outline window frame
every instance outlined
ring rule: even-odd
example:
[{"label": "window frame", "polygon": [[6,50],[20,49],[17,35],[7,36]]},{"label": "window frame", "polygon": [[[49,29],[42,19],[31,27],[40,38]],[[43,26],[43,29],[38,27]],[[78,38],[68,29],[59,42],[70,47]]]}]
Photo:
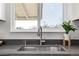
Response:
[{"label": "window frame", "polygon": [[[15,19],[16,21],[15,14],[15,3],[11,3],[13,4],[10,4],[11,14],[11,21],[10,32],[37,32],[38,30],[38,28],[35,30],[27,30],[29,29],[23,30],[19,30],[15,29]],[[38,4],[38,16],[39,16],[37,20],[37,25],[39,28],[39,23],[40,25],[39,20],[40,20],[42,15],[41,14],[41,5],[43,4],[39,3]]]},{"label": "window frame", "polygon": [[[38,8],[38,17],[39,15],[37,22],[37,26],[38,26],[36,30],[27,30],[29,29],[23,30],[19,30],[15,29],[15,19],[16,21],[15,16],[15,3],[11,3],[10,6],[11,13],[10,11],[11,15],[11,17],[10,15],[11,19],[10,26],[11,24],[10,28],[10,32],[38,32],[38,28],[40,27],[40,20],[42,17],[42,7],[43,3],[39,3]],[[43,32],[64,32],[64,30],[55,30],[49,31],[51,30],[44,31],[43,29]],[[62,17],[62,21],[65,21],[63,20],[64,18],[64,3],[62,3],[62,8],[63,6],[62,10],[63,8],[62,14],[63,12]]]}]

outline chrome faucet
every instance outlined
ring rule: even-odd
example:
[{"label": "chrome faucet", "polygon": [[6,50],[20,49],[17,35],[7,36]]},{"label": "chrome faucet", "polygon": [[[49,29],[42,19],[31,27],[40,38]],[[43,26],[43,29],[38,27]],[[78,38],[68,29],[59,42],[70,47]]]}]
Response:
[{"label": "chrome faucet", "polygon": [[42,45],[42,29],[41,25],[38,29],[38,33],[37,34],[40,38],[40,45]]}]

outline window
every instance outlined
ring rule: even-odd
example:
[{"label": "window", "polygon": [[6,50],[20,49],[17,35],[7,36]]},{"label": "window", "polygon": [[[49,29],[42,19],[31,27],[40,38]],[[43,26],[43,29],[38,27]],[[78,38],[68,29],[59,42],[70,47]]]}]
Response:
[{"label": "window", "polygon": [[29,32],[33,31],[31,32],[35,31],[33,32],[37,31],[38,27],[41,26],[42,26],[43,30],[47,29],[46,30],[46,31],[49,30],[49,31],[57,27],[58,25],[58,28],[61,23],[62,23],[63,19],[63,4],[59,3],[41,3],[43,4],[37,3],[15,3],[17,4],[12,4],[12,15],[10,16],[14,16],[12,18],[12,20],[11,24],[12,22],[11,30],[14,31],[21,31],[24,32],[22,31],[26,32],[24,31]]},{"label": "window", "polygon": [[29,32],[33,31],[37,31],[38,27],[38,20],[40,16],[40,12],[39,14],[40,10],[39,11],[40,4],[38,3],[15,3],[17,4],[12,4],[12,12],[14,11],[14,13],[12,13],[12,15],[13,16],[12,19],[12,24],[11,29],[12,27],[11,31],[25,31]]},{"label": "window", "polygon": [[43,28],[43,30],[47,32],[47,31],[50,32],[54,30],[58,31],[56,30],[61,30],[61,25],[63,21],[63,4],[61,3],[44,3],[43,6],[42,11],[42,15],[41,24],[40,24]]},{"label": "window", "polygon": [[34,3],[26,3],[28,4],[24,3],[19,3],[17,4],[16,5],[15,10],[16,12],[15,11],[16,15],[15,19],[16,17],[15,24],[15,29],[20,30],[25,30],[25,29],[29,30],[36,29],[37,28],[37,24],[38,20],[37,22],[38,18],[38,5]]}]

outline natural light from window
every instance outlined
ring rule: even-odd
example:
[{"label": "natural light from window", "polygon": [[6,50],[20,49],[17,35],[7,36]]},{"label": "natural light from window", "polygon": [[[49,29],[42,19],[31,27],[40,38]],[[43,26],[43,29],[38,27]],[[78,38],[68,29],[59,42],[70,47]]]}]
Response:
[{"label": "natural light from window", "polygon": [[[42,17],[40,21],[41,21],[40,26],[47,28],[52,28],[60,26],[61,23],[62,25],[63,19],[63,4],[61,3],[43,3],[42,7],[42,11],[41,14],[42,12]],[[37,28],[38,26],[38,19],[35,20],[33,19],[29,20],[16,20],[15,23],[15,29],[28,29],[32,30]]]}]

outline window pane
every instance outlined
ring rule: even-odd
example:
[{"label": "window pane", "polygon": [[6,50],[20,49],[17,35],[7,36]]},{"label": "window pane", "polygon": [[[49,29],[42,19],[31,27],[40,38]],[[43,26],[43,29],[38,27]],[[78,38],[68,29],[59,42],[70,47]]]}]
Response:
[{"label": "window pane", "polygon": [[43,9],[42,13],[41,26],[46,27],[55,27],[56,25],[60,25],[61,24],[63,20],[62,19],[63,15],[62,17],[63,11],[63,5],[59,3],[45,3],[44,2],[43,7],[42,11]]},{"label": "window pane", "polygon": [[33,21],[35,20],[30,20],[26,21],[25,19],[25,21],[19,20],[20,21],[16,21],[15,24],[15,29],[30,29],[31,30],[37,28],[37,20]]},{"label": "window pane", "polygon": [[24,29],[27,29],[32,30],[36,28],[37,28],[38,16],[38,4],[36,3],[16,3],[15,6],[15,20],[16,18],[15,23],[15,29],[22,29],[20,30]]}]

